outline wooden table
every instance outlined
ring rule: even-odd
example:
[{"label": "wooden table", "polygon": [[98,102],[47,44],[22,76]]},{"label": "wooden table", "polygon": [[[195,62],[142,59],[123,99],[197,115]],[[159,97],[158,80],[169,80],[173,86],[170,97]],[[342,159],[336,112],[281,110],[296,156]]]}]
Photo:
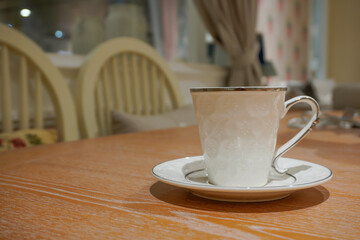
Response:
[{"label": "wooden table", "polygon": [[[172,159],[202,154],[196,127],[182,128],[116,136],[23,149],[0,153],[0,239],[246,239],[360,239],[360,130],[315,130],[297,146],[288,152],[285,156],[314,162],[328,167],[333,170],[334,176],[331,181],[321,186],[299,191],[282,200],[260,203],[227,203],[203,199],[193,195],[187,190],[171,186],[157,181],[151,174],[151,170],[154,165]],[[296,129],[288,129],[284,124],[279,131],[279,143],[283,143],[295,133]]]}]

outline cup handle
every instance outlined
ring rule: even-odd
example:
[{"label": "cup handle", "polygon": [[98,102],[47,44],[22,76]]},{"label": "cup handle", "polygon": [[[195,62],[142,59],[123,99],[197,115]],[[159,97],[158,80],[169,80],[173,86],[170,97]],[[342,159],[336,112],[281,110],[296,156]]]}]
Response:
[{"label": "cup handle", "polygon": [[319,106],[315,99],[312,98],[308,96],[299,96],[291,99],[285,102],[285,111],[282,117],[286,116],[285,115],[292,106],[298,103],[302,102],[306,103],[310,105],[312,110],[312,116],[310,120],[296,135],[283,145],[276,150],[273,160],[272,165],[276,172],[280,174],[284,174],[288,169],[281,169],[277,164],[277,160],[286,152],[294,146],[306,136],[312,129],[314,127],[318,124],[319,120],[319,113],[320,111]]}]

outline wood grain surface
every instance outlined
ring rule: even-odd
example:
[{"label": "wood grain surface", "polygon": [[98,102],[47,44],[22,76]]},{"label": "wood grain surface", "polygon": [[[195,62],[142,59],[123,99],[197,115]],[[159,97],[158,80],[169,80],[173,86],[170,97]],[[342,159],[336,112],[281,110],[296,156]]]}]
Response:
[{"label": "wood grain surface", "polygon": [[[114,136],[36,147],[5,152],[0,153],[0,239],[360,239],[360,129],[344,130],[336,129],[324,130],[316,129],[294,148],[284,156],[314,162],[328,167],[335,173],[332,180],[320,186],[295,192],[287,198],[271,202],[255,203],[233,203],[213,201],[194,196],[187,190],[158,182],[151,174],[152,166],[165,161],[187,156],[202,155],[197,127],[190,127]],[[296,133],[297,129],[288,129],[284,122],[279,132],[279,144],[283,143]]]}]

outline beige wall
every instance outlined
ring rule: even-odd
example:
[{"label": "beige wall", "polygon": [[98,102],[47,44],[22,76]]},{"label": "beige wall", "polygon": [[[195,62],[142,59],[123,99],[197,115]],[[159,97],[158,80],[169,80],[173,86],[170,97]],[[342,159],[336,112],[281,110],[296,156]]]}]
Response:
[{"label": "beige wall", "polygon": [[328,11],[328,43],[327,76],[333,79],[337,82],[360,82],[360,0],[329,0]]}]

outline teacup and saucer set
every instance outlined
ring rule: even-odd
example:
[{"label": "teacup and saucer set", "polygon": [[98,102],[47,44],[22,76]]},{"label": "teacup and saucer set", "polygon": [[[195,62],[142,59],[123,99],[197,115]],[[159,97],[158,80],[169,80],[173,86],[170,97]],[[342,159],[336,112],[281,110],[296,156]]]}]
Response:
[{"label": "teacup and saucer set", "polygon": [[[228,88],[192,88],[191,91],[197,119],[202,147],[204,155],[171,160],[155,166],[152,171],[153,175],[162,182],[187,189],[197,196],[215,200],[237,202],[255,202],[275,200],[286,197],[295,191],[312,187],[322,184],[332,178],[331,170],[321,165],[302,160],[280,157],[287,151],[300,141],[318,123],[319,108],[317,103],[313,98],[306,96],[298,96],[285,102],[286,87],[230,87]],[[310,120],[301,131],[277,150],[275,148],[280,120],[293,105],[300,102],[307,103],[312,108],[312,116]]]}]

